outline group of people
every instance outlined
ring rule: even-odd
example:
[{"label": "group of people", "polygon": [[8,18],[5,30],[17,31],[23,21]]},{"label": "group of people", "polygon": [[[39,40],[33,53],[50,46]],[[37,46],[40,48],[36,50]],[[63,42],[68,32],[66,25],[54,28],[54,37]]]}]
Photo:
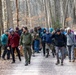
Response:
[{"label": "group of people", "polygon": [[[47,53],[46,57],[50,56],[49,55],[49,50],[52,50],[52,54],[54,58],[55,56],[56,55],[57,60],[56,65],[60,64],[63,65],[63,62],[66,56],[68,55],[69,59],[69,62],[73,61],[72,62],[76,61],[75,60],[75,49],[74,49],[76,46],[76,35],[74,34],[74,30],[73,32],[69,26],[68,28],[64,29],[57,29],[53,31],[49,32],[48,30],[44,29],[42,37],[41,36],[42,39],[43,53],[45,57],[45,50]],[[60,61],[61,59],[61,63]]]},{"label": "group of people", "polygon": [[[47,59],[49,57],[50,53],[51,50],[53,57],[57,56],[55,57],[57,58],[56,65],[60,64],[63,65],[63,62],[66,56],[68,55],[69,61],[70,62],[72,61],[73,62],[75,61],[74,50],[75,45],[76,41],[74,33],[69,27],[65,29],[58,29],[54,30],[53,28],[48,29],[50,28],[41,28],[40,26],[38,27],[33,28],[35,29],[28,30],[28,28],[26,27],[22,27],[21,31],[17,26],[15,31],[13,28],[11,28],[5,31],[5,33],[0,36],[0,58],[4,59],[5,61],[6,59],[6,54],[7,56],[8,61],[9,60],[11,55],[12,57],[12,63],[15,63],[15,50],[17,53],[17,55],[19,59],[20,62],[21,60],[21,50],[23,50],[23,52],[25,59],[25,66],[26,66],[31,63],[31,57],[32,55],[35,56],[35,53],[41,53],[39,52],[43,51],[43,57],[44,55]],[[1,49],[2,46],[2,51]],[[60,61],[61,59],[61,63]]]}]

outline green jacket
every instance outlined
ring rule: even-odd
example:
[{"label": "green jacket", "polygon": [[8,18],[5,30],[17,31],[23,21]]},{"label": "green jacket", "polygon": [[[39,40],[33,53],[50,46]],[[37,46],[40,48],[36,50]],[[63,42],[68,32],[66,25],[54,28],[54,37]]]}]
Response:
[{"label": "green jacket", "polygon": [[20,45],[31,45],[32,43],[32,37],[30,33],[25,33],[27,34],[23,33],[22,32],[20,39]]}]

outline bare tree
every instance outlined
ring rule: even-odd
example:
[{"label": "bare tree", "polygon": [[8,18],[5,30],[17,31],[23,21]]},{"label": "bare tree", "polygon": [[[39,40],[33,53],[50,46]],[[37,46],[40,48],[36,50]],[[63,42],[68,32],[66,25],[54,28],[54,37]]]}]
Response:
[{"label": "bare tree", "polygon": [[19,26],[19,9],[18,4],[18,0],[16,0],[16,4],[17,16],[17,26]]},{"label": "bare tree", "polygon": [[3,29],[2,25],[3,27],[2,16],[2,1],[0,0],[0,37],[1,35],[1,29],[2,31],[3,33],[3,31],[2,28]]},{"label": "bare tree", "polygon": [[[8,25],[9,27],[13,26],[12,15],[12,9],[13,7],[13,12],[15,12],[15,14],[13,18],[14,20],[14,24],[15,26],[17,21],[17,26],[19,26],[23,24],[26,25],[31,28],[32,27],[38,26],[39,25],[43,27],[49,27],[47,28],[52,27],[53,27],[53,25],[55,26],[56,24],[61,26],[63,29],[66,25],[67,26],[73,27],[73,24],[76,24],[76,7],[75,3],[76,5],[76,0],[3,0],[6,1],[7,11],[7,16],[5,16],[7,19]],[[10,1],[13,1],[13,6],[11,7],[10,3],[11,5]],[[16,14],[17,11],[17,17],[15,16]]]},{"label": "bare tree", "polygon": [[7,28],[11,28],[10,27],[14,28],[13,23],[13,18],[12,13],[11,4],[10,0],[6,0],[6,5],[7,9],[6,7],[7,11]]}]

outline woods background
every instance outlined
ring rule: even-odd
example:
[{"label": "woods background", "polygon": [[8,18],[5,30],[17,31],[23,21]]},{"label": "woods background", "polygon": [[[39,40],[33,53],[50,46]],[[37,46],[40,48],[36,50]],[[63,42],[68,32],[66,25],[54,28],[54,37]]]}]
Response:
[{"label": "woods background", "polygon": [[3,30],[11,27],[16,28],[14,27],[19,26],[21,28],[22,26],[26,26],[31,29],[32,28],[36,27],[34,26],[48,27],[46,28],[52,27],[56,28],[58,27],[62,27],[62,28],[70,26],[68,27],[70,27],[74,29],[75,29],[76,25],[76,0],[0,0],[0,33],[5,31]]}]

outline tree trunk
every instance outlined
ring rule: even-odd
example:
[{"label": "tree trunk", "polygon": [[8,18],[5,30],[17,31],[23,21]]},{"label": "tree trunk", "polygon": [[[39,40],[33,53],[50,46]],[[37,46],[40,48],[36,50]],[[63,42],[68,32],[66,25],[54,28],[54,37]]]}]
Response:
[{"label": "tree trunk", "polygon": [[27,9],[28,7],[28,11],[29,23],[29,28],[31,29],[32,28],[31,19],[31,14],[30,10],[31,12],[30,5],[30,0],[27,0],[27,7],[28,5]]},{"label": "tree trunk", "polygon": [[10,28],[10,27],[14,28],[13,23],[13,19],[11,7],[11,3],[10,0],[6,0],[6,5],[7,9],[6,7],[7,11],[7,21],[8,27],[6,28]]},{"label": "tree trunk", "polygon": [[17,17],[17,26],[19,26],[19,9],[18,4],[18,0],[16,0],[16,5]]},{"label": "tree trunk", "polygon": [[[1,27],[3,26],[2,17],[2,1],[0,0],[0,37],[1,35],[1,29],[4,29]],[[2,31],[3,31],[4,30],[2,30]]]}]

